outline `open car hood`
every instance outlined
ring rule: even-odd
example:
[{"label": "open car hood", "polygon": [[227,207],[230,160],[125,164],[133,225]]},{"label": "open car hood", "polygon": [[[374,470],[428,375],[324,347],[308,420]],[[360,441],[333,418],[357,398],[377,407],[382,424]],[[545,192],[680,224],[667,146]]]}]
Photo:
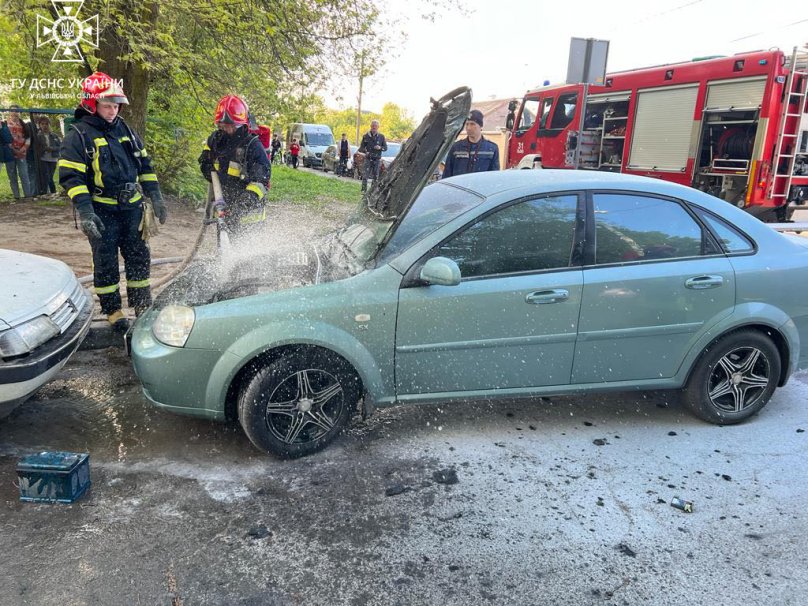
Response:
[{"label": "open car hood", "polygon": [[[471,102],[471,90],[467,87],[459,87],[437,100],[431,99],[431,110],[411,136],[402,146],[401,150],[389,167],[371,187],[365,199],[368,210],[384,219],[400,220],[407,212],[413,203],[464,126],[470,110]],[[387,236],[392,235],[394,227]]]},{"label": "open car hood", "polygon": [[[154,300],[156,309],[169,304],[201,305],[266,292],[281,290],[343,278],[359,270],[348,258],[339,254],[345,248],[336,242],[349,243],[361,249],[356,243],[373,235],[370,231],[349,222],[347,226],[323,238],[321,248],[317,244],[284,250],[263,251],[260,246],[246,247],[231,253],[227,263],[222,258],[198,259],[173,280]],[[385,233],[377,239],[371,238],[369,244],[376,251],[381,249],[412,205],[465,124],[471,106],[471,90],[465,86],[454,90],[437,100],[431,99],[431,110],[401,150],[390,166],[374,184],[358,206],[358,214],[372,216],[373,222]]]}]

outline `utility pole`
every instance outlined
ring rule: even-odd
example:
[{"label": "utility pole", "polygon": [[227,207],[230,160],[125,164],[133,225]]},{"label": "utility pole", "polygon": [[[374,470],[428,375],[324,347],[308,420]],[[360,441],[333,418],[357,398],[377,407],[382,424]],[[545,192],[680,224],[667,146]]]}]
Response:
[{"label": "utility pole", "polygon": [[364,66],[365,52],[363,49],[360,53],[359,83],[359,89],[357,109],[355,144],[358,146],[360,142],[361,110],[362,106],[363,82],[364,78]]}]

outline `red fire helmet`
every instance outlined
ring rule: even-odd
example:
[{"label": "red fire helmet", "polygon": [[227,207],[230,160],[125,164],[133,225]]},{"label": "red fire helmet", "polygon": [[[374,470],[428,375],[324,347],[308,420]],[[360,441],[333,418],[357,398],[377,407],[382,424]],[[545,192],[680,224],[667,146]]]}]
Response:
[{"label": "red fire helmet", "polygon": [[119,81],[115,80],[103,72],[97,71],[83,81],[82,86],[82,99],[79,105],[91,113],[95,113],[97,108],[97,101],[106,101],[121,104],[128,104],[128,100]]},{"label": "red fire helmet", "polygon": [[220,100],[216,108],[214,119],[214,123],[234,124],[238,126],[248,125],[249,121],[248,114],[249,110],[247,104],[239,97],[235,95],[227,95]]}]

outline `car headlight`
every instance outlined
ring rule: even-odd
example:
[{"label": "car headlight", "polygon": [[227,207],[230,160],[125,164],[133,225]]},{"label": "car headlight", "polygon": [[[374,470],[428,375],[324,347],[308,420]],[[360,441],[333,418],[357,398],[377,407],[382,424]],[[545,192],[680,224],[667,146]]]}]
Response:
[{"label": "car headlight", "polygon": [[61,333],[60,327],[47,316],[42,315],[13,328],[0,333],[0,356],[5,358],[23,355],[29,353],[37,347]]},{"label": "car headlight", "polygon": [[152,333],[157,340],[167,345],[178,347],[184,346],[193,327],[195,319],[195,314],[193,309],[189,307],[177,305],[169,305],[161,310],[152,327]]}]

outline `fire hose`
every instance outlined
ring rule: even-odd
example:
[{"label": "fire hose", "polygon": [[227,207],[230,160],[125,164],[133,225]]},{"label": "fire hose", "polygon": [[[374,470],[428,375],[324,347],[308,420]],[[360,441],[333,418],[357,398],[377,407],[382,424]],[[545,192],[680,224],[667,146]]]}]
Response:
[{"label": "fire hose", "polygon": [[[151,285],[152,291],[156,292],[182,272],[196,255],[202,243],[208,225],[217,224],[218,230],[217,240],[221,254],[229,249],[229,239],[221,210],[224,202],[220,183],[216,172],[211,172],[212,186],[205,212],[205,218],[192,248],[185,257],[169,257],[152,259],[151,266],[179,263],[179,266],[167,275],[152,281]],[[93,282],[94,275],[90,274],[79,278],[79,282],[83,285]],[[125,266],[119,266],[119,272],[125,271]],[[215,214],[216,218],[208,218]],[[94,288],[90,288],[94,293]]]}]

